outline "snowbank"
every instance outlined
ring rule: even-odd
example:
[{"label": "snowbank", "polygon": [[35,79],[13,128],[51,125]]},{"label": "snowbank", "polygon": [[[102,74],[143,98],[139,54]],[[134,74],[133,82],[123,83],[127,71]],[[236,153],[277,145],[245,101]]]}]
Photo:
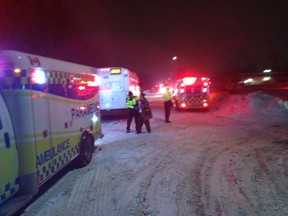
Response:
[{"label": "snowbank", "polygon": [[239,120],[243,121],[252,122],[250,123],[256,122],[265,124],[266,123],[288,123],[288,101],[284,101],[279,99],[260,91],[242,95],[228,95],[219,99],[220,105],[215,112],[215,116],[222,117],[231,118],[235,120]]}]

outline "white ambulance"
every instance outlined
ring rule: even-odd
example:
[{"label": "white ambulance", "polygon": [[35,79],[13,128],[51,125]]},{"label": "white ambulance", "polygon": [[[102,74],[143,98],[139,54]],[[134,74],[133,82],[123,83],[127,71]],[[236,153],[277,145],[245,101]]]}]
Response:
[{"label": "white ambulance", "polygon": [[76,158],[82,167],[90,163],[95,148],[94,143],[97,139],[102,137],[99,98],[99,78],[96,72],[96,68],[53,59],[16,51],[2,50],[0,54],[0,215],[11,215],[33,197],[38,191],[39,187],[70,162]]},{"label": "white ambulance", "polygon": [[127,110],[126,99],[130,90],[135,96],[139,97],[140,93],[140,83],[139,78],[135,72],[133,72],[126,68],[118,67],[110,67],[106,68],[98,68],[98,74],[100,78],[100,107],[102,115],[124,114]]}]

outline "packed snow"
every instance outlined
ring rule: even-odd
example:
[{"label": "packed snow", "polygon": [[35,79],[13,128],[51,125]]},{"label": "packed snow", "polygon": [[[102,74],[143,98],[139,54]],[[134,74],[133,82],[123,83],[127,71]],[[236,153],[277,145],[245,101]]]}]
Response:
[{"label": "packed snow", "polygon": [[171,118],[172,123],[165,123],[162,99],[151,95],[147,96],[152,108],[154,117],[151,121],[152,133],[148,134],[144,126],[141,134],[125,133],[126,125],[126,118],[103,119],[103,126],[104,138],[96,142],[97,150],[90,165],[84,168],[72,170],[62,178],[50,189],[26,209],[23,215],[60,216],[65,215],[88,216],[142,216],[147,215],[151,216],[222,215],[267,215],[271,216],[288,215],[288,102],[271,96],[261,91],[243,95],[214,94],[210,110],[206,112],[198,111],[172,111]]}]

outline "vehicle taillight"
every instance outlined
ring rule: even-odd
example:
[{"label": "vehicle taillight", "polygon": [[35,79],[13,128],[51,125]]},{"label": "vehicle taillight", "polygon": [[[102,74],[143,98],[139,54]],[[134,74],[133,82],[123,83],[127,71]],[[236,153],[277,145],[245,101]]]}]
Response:
[{"label": "vehicle taillight", "polygon": [[208,107],[208,103],[207,100],[203,100],[202,105],[204,108]]},{"label": "vehicle taillight", "polygon": [[187,104],[186,106],[186,103],[181,103],[181,107],[184,108],[186,108]]}]

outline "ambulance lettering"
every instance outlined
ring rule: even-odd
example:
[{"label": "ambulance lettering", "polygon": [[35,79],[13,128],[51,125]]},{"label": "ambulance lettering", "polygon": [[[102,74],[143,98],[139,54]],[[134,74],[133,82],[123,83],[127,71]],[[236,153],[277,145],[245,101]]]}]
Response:
[{"label": "ambulance lettering", "polygon": [[89,104],[85,106],[81,106],[74,108],[71,109],[71,116],[72,120],[84,117],[84,116],[94,113],[96,110],[96,103],[91,103],[93,104]]},{"label": "ambulance lettering", "polygon": [[53,158],[54,157],[68,149],[70,144],[70,139],[69,139],[64,140],[64,141],[49,149],[39,155],[37,155],[36,162],[37,167],[42,165]]}]

